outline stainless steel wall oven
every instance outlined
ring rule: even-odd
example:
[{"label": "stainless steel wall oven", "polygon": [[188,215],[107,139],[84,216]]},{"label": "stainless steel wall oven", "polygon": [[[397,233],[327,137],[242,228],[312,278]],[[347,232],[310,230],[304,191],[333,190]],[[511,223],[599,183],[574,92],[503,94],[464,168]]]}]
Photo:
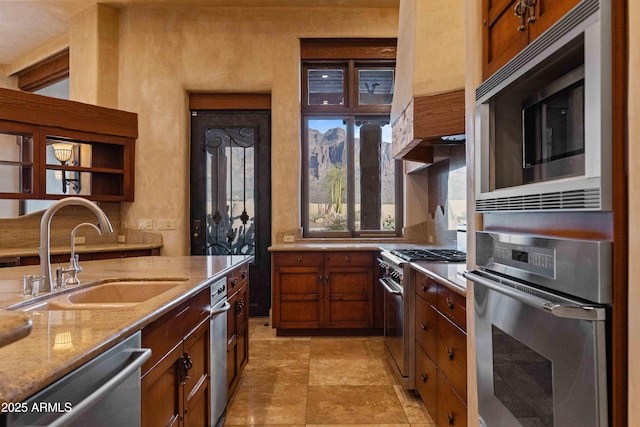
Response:
[{"label": "stainless steel wall oven", "polygon": [[465,276],[474,283],[476,348],[479,412],[482,424],[488,426],[608,426],[608,381],[607,342],[610,338],[607,320],[610,312],[611,292],[611,242],[580,240],[500,233],[477,232],[477,270],[465,272]]}]

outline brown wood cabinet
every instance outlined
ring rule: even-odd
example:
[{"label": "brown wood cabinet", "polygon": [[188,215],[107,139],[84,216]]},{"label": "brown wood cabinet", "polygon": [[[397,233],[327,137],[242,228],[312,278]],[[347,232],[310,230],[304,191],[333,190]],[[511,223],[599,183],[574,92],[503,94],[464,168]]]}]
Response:
[{"label": "brown wood cabinet", "polygon": [[142,426],[205,426],[210,424],[210,381],[209,376],[210,342],[209,310],[210,306],[210,291],[207,287],[188,301],[180,305],[146,327],[142,331],[142,345],[152,349],[152,356],[142,367]]},{"label": "brown wood cabinet", "polygon": [[483,79],[488,78],[532,41],[541,34],[581,0],[483,0]]},{"label": "brown wood cabinet", "polygon": [[0,197],[10,199],[57,199],[71,195],[75,195],[98,201],[133,201],[135,140],[137,136],[137,114],[18,91],[0,88],[0,176],[3,182],[0,186]]},{"label": "brown wood cabinet", "polygon": [[435,281],[422,272],[412,269],[410,279],[415,290],[416,371],[416,388],[429,412],[438,426],[467,426],[466,406],[467,386],[466,298],[444,285]]},{"label": "brown wood cabinet", "polygon": [[248,326],[249,282],[248,272],[249,268],[248,262],[230,271],[227,276],[227,283],[228,301],[232,308],[227,313],[227,375],[228,399],[230,399],[236,389],[242,373],[249,360],[249,330]]},{"label": "brown wood cabinet", "polygon": [[361,329],[374,327],[374,268],[375,252],[365,251],[340,251],[320,252],[302,251],[300,252],[276,252],[273,257],[273,325],[280,330],[295,329]]}]

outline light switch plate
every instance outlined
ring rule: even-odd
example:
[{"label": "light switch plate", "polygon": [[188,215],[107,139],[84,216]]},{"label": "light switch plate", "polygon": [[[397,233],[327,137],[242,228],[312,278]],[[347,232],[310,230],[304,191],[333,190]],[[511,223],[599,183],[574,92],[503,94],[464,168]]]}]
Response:
[{"label": "light switch plate", "polygon": [[153,228],[153,224],[152,219],[139,219],[138,222],[138,229],[141,230],[152,230]]},{"label": "light switch plate", "polygon": [[177,227],[177,223],[176,219],[158,219],[157,221],[156,219],[157,229],[160,230],[175,230]]}]

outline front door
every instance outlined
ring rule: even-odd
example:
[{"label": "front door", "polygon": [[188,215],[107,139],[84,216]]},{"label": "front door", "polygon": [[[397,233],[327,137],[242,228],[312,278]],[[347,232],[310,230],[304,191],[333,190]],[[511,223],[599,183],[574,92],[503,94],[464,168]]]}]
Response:
[{"label": "front door", "polygon": [[271,305],[270,258],[268,248],[271,243],[270,128],[270,111],[266,110],[193,110],[191,120],[191,255],[252,255],[256,258],[250,266],[250,316],[267,316]]}]

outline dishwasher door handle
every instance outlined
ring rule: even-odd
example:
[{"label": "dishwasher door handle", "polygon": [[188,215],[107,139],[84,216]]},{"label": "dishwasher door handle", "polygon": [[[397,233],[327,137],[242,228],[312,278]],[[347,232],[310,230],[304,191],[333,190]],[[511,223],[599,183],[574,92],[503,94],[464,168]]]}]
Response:
[{"label": "dishwasher door handle", "polygon": [[223,306],[221,308],[215,309],[211,309],[210,311],[211,316],[219,314],[226,312],[230,310],[231,306],[229,302],[225,301]]},{"label": "dishwasher door handle", "polygon": [[129,377],[134,374],[151,355],[151,349],[145,348],[129,350],[134,356],[128,365],[121,371],[106,382],[95,391],[90,394],[84,399],[73,406],[71,410],[49,424],[49,427],[61,427],[66,426],[84,414],[88,410],[96,404],[109,393],[117,387]]}]

